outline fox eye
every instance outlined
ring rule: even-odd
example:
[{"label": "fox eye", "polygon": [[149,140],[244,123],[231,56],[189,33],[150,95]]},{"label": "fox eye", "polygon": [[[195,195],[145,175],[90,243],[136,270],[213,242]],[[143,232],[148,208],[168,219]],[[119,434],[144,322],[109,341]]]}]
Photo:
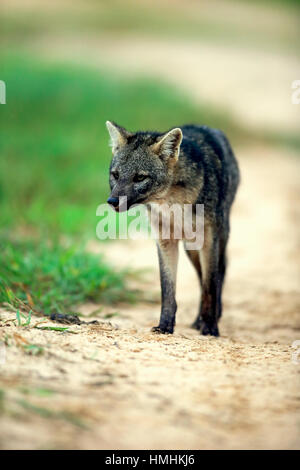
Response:
[{"label": "fox eye", "polygon": [[148,175],[144,174],[136,174],[133,179],[134,182],[141,182],[148,178]]},{"label": "fox eye", "polygon": [[119,173],[116,169],[116,171],[112,171],[111,173],[115,180],[118,180],[119,178]]}]

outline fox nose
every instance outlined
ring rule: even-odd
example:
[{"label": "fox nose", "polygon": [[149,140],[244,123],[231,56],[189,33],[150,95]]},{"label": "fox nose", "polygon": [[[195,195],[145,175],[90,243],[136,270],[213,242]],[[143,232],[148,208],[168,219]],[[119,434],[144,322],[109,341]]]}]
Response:
[{"label": "fox nose", "polygon": [[112,206],[117,207],[119,204],[119,198],[117,197],[109,197],[107,201],[107,203],[111,204]]}]

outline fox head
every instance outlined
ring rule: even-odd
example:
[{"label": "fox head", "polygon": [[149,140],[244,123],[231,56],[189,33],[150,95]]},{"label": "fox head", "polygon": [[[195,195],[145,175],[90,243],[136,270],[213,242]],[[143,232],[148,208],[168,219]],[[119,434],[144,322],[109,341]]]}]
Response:
[{"label": "fox head", "polygon": [[[179,154],[180,146],[182,139],[182,132],[180,128],[175,128],[164,134],[142,132],[132,133],[114,123],[107,121],[106,124],[110,137],[113,156],[110,167],[110,176],[109,180],[110,184],[111,192],[107,202],[114,206],[116,210],[120,212],[129,208],[134,204],[145,203],[159,200],[166,195],[173,181],[173,176]],[[123,195],[127,198],[120,199]]]}]

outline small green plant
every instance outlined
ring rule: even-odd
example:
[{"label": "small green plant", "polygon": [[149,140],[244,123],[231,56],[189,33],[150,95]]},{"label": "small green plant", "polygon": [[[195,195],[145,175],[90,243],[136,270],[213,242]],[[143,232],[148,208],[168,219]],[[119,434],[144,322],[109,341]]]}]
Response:
[{"label": "small green plant", "polygon": [[34,344],[27,344],[23,346],[24,351],[29,354],[32,355],[36,356],[41,355],[44,353],[44,348],[41,346]]},{"label": "small green plant", "polygon": [[48,326],[40,327],[36,326],[35,328],[40,330],[49,331],[63,332],[67,332],[75,334],[77,334],[77,332],[71,330],[67,327],[60,327]]},{"label": "small green plant", "polygon": [[78,416],[73,413],[64,410],[60,411],[54,411],[48,408],[35,405],[27,400],[23,399],[19,399],[15,402],[25,410],[41,416],[41,417],[51,419],[56,419],[63,420],[80,428],[85,429],[88,427]]},{"label": "small green plant", "polygon": [[[31,318],[32,310],[29,311],[28,315],[26,315],[23,313],[19,311],[19,308],[16,312],[17,325],[20,326],[24,327],[29,325],[31,321]],[[22,321],[21,317],[25,319],[26,321],[22,323]]]},{"label": "small green plant", "polygon": [[38,387],[36,388],[31,388],[22,386],[17,390],[24,395],[32,395],[40,397],[49,397],[53,396],[56,392],[55,391],[51,389]]}]

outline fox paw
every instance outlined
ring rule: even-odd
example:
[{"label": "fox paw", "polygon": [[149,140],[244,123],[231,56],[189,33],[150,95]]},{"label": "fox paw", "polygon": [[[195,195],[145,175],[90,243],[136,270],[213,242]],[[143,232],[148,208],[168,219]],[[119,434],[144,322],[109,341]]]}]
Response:
[{"label": "fox paw", "polygon": [[200,330],[203,322],[202,322],[201,318],[199,321],[198,319],[196,320],[191,324],[191,328],[196,330]]},{"label": "fox paw", "polygon": [[206,336],[209,335],[217,337],[219,336],[219,332],[217,324],[213,324],[211,325],[204,322],[203,322],[200,328],[199,328],[202,335]]},{"label": "fox paw", "polygon": [[152,332],[160,334],[173,334],[174,328],[175,327],[165,326],[156,326],[158,327],[153,327],[151,330]]}]

